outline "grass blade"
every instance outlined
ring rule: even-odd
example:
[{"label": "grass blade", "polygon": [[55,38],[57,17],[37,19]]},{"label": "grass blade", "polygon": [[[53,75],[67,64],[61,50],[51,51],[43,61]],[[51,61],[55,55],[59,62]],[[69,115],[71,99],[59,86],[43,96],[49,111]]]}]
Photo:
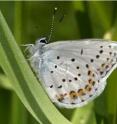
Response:
[{"label": "grass blade", "polygon": [[50,124],[48,123],[55,124],[70,124],[70,122],[62,116],[52,104],[43,90],[41,86],[35,77],[28,65],[19,48],[17,45],[15,40],[1,12],[0,13],[0,29],[1,33],[0,40],[0,54],[1,58],[0,59],[0,63],[4,71],[8,77],[9,78],[14,90],[17,94],[23,103],[30,112],[40,124],[44,123],[45,124]]}]

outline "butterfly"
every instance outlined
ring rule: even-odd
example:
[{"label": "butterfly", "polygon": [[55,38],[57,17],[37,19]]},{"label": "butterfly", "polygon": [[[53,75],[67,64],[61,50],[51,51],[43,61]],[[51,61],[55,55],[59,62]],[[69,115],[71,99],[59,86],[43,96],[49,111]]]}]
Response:
[{"label": "butterfly", "polygon": [[35,44],[28,45],[28,49],[30,54],[30,59],[29,59],[32,67],[36,73],[37,76],[41,82],[43,87],[52,101],[53,102],[59,106],[66,108],[71,108],[80,107],[85,105],[94,99],[102,93],[106,85],[106,80],[112,72],[117,66],[117,43],[112,41],[109,41],[101,39],[89,39],[73,41],[61,41],[55,42],[48,44],[46,38],[42,38],[38,40],[37,40]]}]

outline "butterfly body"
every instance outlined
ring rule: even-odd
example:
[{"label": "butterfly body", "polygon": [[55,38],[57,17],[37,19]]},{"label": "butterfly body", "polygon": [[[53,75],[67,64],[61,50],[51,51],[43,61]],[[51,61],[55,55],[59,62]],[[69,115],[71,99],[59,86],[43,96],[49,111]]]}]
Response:
[{"label": "butterfly body", "polygon": [[43,40],[43,42],[41,42],[42,39],[40,39],[29,50],[31,58],[30,61],[31,65],[42,83],[43,86],[50,98],[54,103],[62,107],[69,108],[81,107],[101,94],[104,89],[106,85],[106,80],[108,77],[117,66],[117,43],[115,42],[110,42],[105,40],[99,39],[90,39],[75,41],[60,41],[53,43],[48,44]]}]

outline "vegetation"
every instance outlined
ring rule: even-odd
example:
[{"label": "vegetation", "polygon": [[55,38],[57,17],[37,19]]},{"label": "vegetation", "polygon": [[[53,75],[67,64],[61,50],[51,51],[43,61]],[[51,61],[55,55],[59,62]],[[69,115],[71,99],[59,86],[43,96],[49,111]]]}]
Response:
[{"label": "vegetation", "polygon": [[39,2],[41,1],[33,2],[29,1],[17,2],[0,1],[0,123],[3,124],[116,124],[117,122],[117,70],[114,71],[108,79],[107,82],[108,82],[104,92],[95,100],[87,105],[83,107],[75,109],[65,109],[57,107],[51,103],[41,85],[32,71],[23,54],[21,50],[21,44],[34,43],[36,39],[43,37],[48,37],[50,32],[52,16],[54,7],[58,7],[58,11],[56,12],[54,26],[53,34],[51,40],[53,42],[60,40],[70,40],[88,38],[102,38],[114,40],[117,40],[117,2],[107,1],[109,2],[99,2],[83,1],[75,2],[71,1],[67,2],[60,2],[56,1],[50,2]]}]

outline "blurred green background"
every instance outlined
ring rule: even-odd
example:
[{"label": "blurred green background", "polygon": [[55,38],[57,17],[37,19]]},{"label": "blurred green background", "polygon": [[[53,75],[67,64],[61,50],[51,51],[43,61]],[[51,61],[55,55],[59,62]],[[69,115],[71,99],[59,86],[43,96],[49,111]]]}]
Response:
[{"label": "blurred green background", "polygon": [[[71,2],[73,1],[67,2],[62,2],[57,1],[49,2],[20,2],[4,2],[0,1],[0,9],[5,17],[7,22],[15,37],[18,44],[34,43],[38,38],[44,37],[48,37],[50,32],[52,16],[54,7],[58,7],[58,11],[56,12],[54,26],[53,34],[50,42],[61,40],[70,40],[86,38],[102,38],[114,40],[117,40],[117,2],[107,1],[109,2],[93,2],[87,1]],[[117,124],[117,70],[115,70],[109,78],[107,82],[108,82],[107,86],[102,94],[95,100],[84,107],[76,109],[69,110],[65,109],[57,108],[64,116],[74,124]],[[8,79],[0,67],[0,124],[39,124],[30,114],[25,108],[13,90]]]}]

